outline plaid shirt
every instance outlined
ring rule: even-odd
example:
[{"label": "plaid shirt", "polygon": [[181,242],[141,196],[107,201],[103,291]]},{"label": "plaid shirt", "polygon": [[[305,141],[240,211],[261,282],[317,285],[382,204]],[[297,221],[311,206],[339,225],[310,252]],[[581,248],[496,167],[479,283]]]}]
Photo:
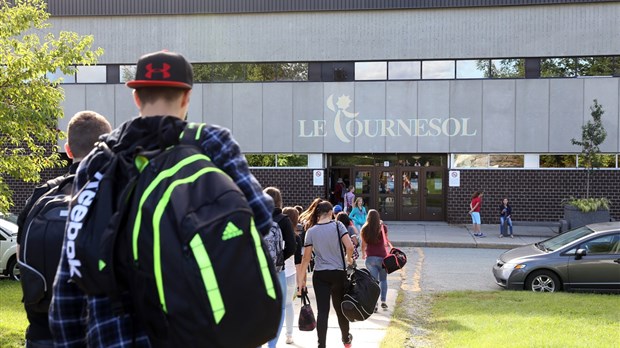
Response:
[{"label": "plaid shirt", "polygon": [[[69,281],[69,267],[65,251],[65,245],[63,245],[61,258],[53,289],[53,297],[49,314],[50,328],[54,338],[55,346],[60,347],[151,347],[144,330],[132,321],[129,314],[118,316],[113,313],[110,299],[104,296],[87,296],[73,283]],[[254,213],[257,227],[260,231],[267,231],[271,225],[271,216],[274,208],[272,198],[263,193],[260,184],[249,171],[248,165],[238,145],[227,129],[214,126],[205,126],[202,131],[204,140],[201,145],[206,155],[210,157],[214,164],[230,176],[245,195]],[[86,169],[89,161],[87,157],[80,165],[74,185],[74,193],[86,184]],[[131,306],[130,302],[125,298],[124,305]]]}]

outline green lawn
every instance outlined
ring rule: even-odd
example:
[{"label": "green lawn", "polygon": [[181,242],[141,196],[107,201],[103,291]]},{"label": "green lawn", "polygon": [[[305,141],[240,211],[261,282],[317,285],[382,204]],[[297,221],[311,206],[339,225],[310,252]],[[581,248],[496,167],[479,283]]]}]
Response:
[{"label": "green lawn", "polygon": [[[613,347],[620,347],[620,295],[565,293],[542,294],[523,291],[465,292],[452,292],[427,295],[412,298],[401,290],[393,317],[385,339],[381,346],[385,348],[409,346],[413,326],[416,332],[431,332],[417,342],[425,342],[427,347]],[[24,347],[23,334],[28,324],[21,300],[20,283],[0,278],[0,348]],[[428,301],[428,314],[411,301]]]},{"label": "green lawn", "polygon": [[494,292],[454,292],[434,295],[429,328],[432,332],[431,339],[436,347],[601,347],[620,347],[620,297],[616,295],[565,293],[552,293],[542,294],[523,291],[498,291]]},{"label": "green lawn", "polygon": [[24,333],[28,323],[23,305],[21,301],[22,292],[20,283],[3,277],[0,281],[0,347],[5,348],[9,348],[24,347],[25,342],[24,337]]}]

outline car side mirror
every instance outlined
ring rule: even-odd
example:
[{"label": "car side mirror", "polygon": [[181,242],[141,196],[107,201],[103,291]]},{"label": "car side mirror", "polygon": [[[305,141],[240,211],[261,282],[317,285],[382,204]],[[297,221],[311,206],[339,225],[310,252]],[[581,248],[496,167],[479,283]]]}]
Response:
[{"label": "car side mirror", "polygon": [[575,254],[575,259],[578,260],[582,258],[582,257],[587,255],[587,251],[584,249],[577,249],[577,250]]}]

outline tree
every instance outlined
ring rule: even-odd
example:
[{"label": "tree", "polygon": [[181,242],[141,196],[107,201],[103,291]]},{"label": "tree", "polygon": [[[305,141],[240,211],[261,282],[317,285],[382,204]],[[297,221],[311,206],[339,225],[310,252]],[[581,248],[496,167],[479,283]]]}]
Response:
[{"label": "tree", "polygon": [[44,32],[51,25],[47,22],[50,15],[46,11],[47,6],[44,0],[0,0],[0,212],[7,212],[12,205],[11,191],[6,182],[6,178],[10,177],[27,182],[39,182],[41,170],[57,167],[63,165],[56,145],[59,138],[64,138],[64,133],[57,127],[58,119],[64,115],[60,103],[64,99],[63,91],[59,86],[60,81],[49,81],[46,75],[56,73],[71,74],[75,73],[75,65],[88,65],[96,63],[97,57],[103,53],[102,49],[91,50],[93,36],[81,36],[72,32],[59,32],[58,37]]},{"label": "tree", "polygon": [[571,141],[573,145],[581,146],[582,149],[580,158],[582,161],[587,174],[586,185],[586,198],[589,198],[589,194],[590,178],[592,170],[600,166],[600,152],[599,145],[604,142],[607,135],[602,123],[601,118],[604,113],[602,105],[598,104],[597,99],[593,99],[594,105],[590,107],[592,119],[582,126],[582,134],[580,142],[574,138]]}]

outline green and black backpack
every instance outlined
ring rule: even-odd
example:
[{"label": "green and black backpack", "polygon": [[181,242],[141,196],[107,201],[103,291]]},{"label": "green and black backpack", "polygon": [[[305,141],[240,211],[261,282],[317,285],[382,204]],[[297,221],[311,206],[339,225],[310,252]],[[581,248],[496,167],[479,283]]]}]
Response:
[{"label": "green and black backpack", "polygon": [[107,149],[105,143],[99,144],[100,150],[92,158],[88,181],[74,197],[69,215],[66,242],[75,244],[73,259],[68,255],[70,264],[81,265],[76,270],[72,268],[72,279],[90,295],[107,294],[115,301],[124,290],[132,293],[135,316],[143,323],[153,347],[257,347],[275,337],[281,317],[282,296],[274,268],[262,238],[254,223],[252,211],[244,195],[230,177],[214,165],[199,147],[202,125],[162,119],[162,123],[171,122],[180,133],[174,145],[165,144],[154,149],[137,146],[117,152]]}]

